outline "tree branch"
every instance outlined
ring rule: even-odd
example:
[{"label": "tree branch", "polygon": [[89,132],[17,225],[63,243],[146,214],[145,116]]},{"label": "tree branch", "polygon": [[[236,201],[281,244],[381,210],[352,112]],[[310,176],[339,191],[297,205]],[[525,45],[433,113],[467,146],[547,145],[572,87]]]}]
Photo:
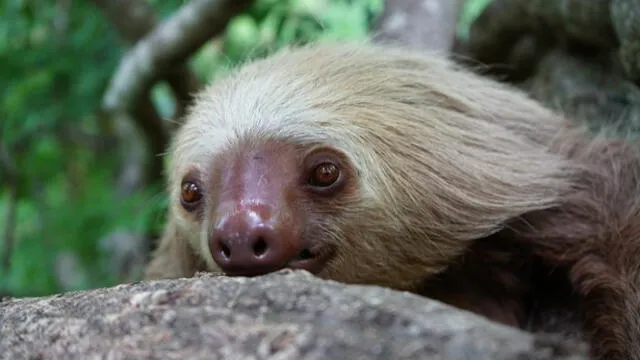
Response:
[{"label": "tree branch", "polygon": [[387,0],[382,14],[374,26],[375,38],[376,42],[391,43],[398,43],[416,48],[446,52],[450,51],[454,44],[456,27],[459,11],[464,1],[458,0]]},{"label": "tree branch", "polygon": [[[99,8],[125,41],[130,44],[134,44],[153,30],[157,24],[157,16],[152,6],[145,0],[92,0],[98,9]],[[170,125],[176,125],[184,113],[186,107],[190,101],[192,94],[196,92],[201,86],[200,82],[185,63],[179,65],[167,72],[165,78],[172,90],[176,99],[176,110],[173,116],[174,120]]]},{"label": "tree branch", "polygon": [[163,73],[181,63],[200,47],[203,43],[223,30],[231,17],[248,8],[251,2],[247,0],[193,0],[187,3],[170,18],[157,26],[152,32],[134,46],[123,58],[103,99],[103,108],[107,113],[120,112],[129,112],[148,86]]}]

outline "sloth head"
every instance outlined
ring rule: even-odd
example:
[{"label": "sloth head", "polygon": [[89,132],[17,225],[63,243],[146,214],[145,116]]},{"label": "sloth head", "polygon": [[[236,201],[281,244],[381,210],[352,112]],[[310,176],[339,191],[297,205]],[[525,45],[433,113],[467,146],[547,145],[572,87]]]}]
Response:
[{"label": "sloth head", "polygon": [[439,271],[473,241],[499,231],[509,219],[530,211],[553,206],[568,186],[565,161],[549,153],[543,142],[555,134],[563,121],[520,93],[468,73],[442,58],[367,45],[335,44],[284,50],[270,57],[249,63],[200,92],[171,148],[169,185],[173,215],[190,239],[191,245],[212,270],[219,268],[228,275],[259,275],[284,268],[304,269],[324,278],[408,288],[424,275]]}]

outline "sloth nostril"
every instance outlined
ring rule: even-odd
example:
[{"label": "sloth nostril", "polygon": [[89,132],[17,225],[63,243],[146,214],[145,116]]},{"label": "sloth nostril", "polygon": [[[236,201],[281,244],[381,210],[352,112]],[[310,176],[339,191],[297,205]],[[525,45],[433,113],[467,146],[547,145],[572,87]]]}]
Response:
[{"label": "sloth nostril", "polygon": [[223,256],[227,259],[229,259],[231,254],[231,252],[229,248],[226,244],[221,244],[221,252]]},{"label": "sloth nostril", "polygon": [[261,237],[260,237],[252,246],[254,254],[259,257],[260,256],[264,255],[268,248],[267,242]]}]

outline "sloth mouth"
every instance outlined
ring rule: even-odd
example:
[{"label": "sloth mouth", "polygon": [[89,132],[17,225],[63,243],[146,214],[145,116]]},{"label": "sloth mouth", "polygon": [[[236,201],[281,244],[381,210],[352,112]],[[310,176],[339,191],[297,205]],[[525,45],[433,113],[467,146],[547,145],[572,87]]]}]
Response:
[{"label": "sloth mouth", "polygon": [[296,257],[288,262],[284,268],[305,270],[315,274],[321,271],[327,263],[335,254],[335,248],[327,245],[320,245],[310,248],[306,248],[300,251]]},{"label": "sloth mouth", "polygon": [[228,276],[238,276],[251,277],[263,275],[284,269],[301,270],[305,270],[315,275],[324,269],[329,260],[335,255],[335,248],[327,245],[319,245],[308,248],[305,248],[298,252],[296,256],[285,263],[275,264],[254,265],[249,267],[241,266],[228,266],[223,269],[223,273]]}]

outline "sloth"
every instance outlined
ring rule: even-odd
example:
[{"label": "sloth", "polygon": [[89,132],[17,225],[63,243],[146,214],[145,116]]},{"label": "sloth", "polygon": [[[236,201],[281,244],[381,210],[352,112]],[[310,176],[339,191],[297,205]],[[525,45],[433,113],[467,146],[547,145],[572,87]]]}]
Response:
[{"label": "sloth", "polygon": [[321,278],[347,283],[383,286],[436,299],[507,325],[535,331],[545,328],[545,314],[566,313],[574,315],[595,359],[640,359],[640,154],[637,143],[598,136],[566,116],[550,110],[521,91],[475,73],[442,56],[397,47],[347,43],[314,44],[284,49],[270,56],[244,64],[199,93],[170,145],[167,172],[170,203],[165,230],[145,273],[146,279],[189,277],[200,271],[221,272],[229,276],[259,276],[285,268],[305,270]]}]

